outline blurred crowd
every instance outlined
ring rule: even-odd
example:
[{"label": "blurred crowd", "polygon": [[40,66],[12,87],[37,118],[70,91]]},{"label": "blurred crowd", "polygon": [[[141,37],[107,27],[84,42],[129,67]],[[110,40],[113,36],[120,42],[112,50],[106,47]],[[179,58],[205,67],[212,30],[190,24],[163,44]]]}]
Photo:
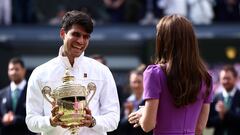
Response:
[{"label": "blurred crowd", "polygon": [[[207,127],[216,129],[214,135],[220,135],[226,132],[234,132],[228,135],[232,135],[240,133],[240,128],[238,128],[240,121],[240,97],[239,98],[236,96],[240,96],[240,77],[239,78],[240,70],[240,63],[230,65],[220,64],[213,65],[208,67],[210,73],[213,79],[213,87],[215,94],[211,108]],[[8,70],[9,79],[12,83],[6,87],[5,87],[0,90],[0,96],[2,103],[0,110],[0,119],[2,117],[0,134],[8,134],[12,131],[14,135],[16,129],[19,133],[26,134],[24,133],[31,134],[26,127],[24,120],[26,114],[24,108],[20,106],[25,104],[26,88],[27,79],[25,76],[25,70],[24,64],[22,60],[18,58],[14,58],[9,61]],[[139,109],[144,103],[143,96],[142,98],[144,88],[143,87],[143,73],[146,67],[145,63],[140,65],[130,71],[128,75],[128,83],[124,85],[117,84],[117,88],[121,110],[120,121],[117,130],[108,133],[108,135],[152,135],[152,132],[146,133],[139,127],[135,129],[128,121],[128,115],[133,112]],[[11,98],[17,98],[16,102],[18,104],[13,111],[8,111],[8,101],[12,101],[9,99],[8,93],[11,89],[15,89],[15,82],[20,82],[25,84],[22,87],[22,94]],[[89,56],[96,60],[105,65],[107,65],[107,62],[104,56],[97,54]],[[230,94],[236,100],[232,100],[229,106],[227,108],[227,103],[225,103],[225,95]],[[20,118],[14,121],[15,117]],[[20,123],[23,127],[19,126]],[[14,128],[15,130],[11,130]]]},{"label": "blurred crowd", "polygon": [[[78,9],[88,13],[93,17],[96,24],[121,23],[136,23],[142,25],[146,25],[155,24],[162,16],[175,13],[183,15],[190,19],[195,25],[208,25],[217,22],[240,22],[240,0],[101,0],[80,0]],[[238,75],[240,74],[240,64],[237,63],[232,65],[227,65],[221,64],[209,66],[209,72],[211,73],[213,80],[213,88],[216,96],[212,105],[208,123],[208,127],[212,127],[218,129],[216,134],[220,135],[230,131],[238,134],[240,129],[238,126],[240,122],[240,101],[235,104],[232,100],[229,108],[225,102],[225,98],[229,98],[228,93],[233,97],[238,93],[240,86],[240,79]],[[4,128],[12,130],[16,126],[8,127],[9,125],[20,124],[24,125],[24,128],[18,129],[20,133],[21,129],[27,130],[26,125],[24,124],[25,111],[20,109],[21,107],[25,105],[25,86],[27,82],[25,75],[25,68],[21,61],[17,59],[10,61],[8,69],[9,78],[12,83],[7,87],[0,90],[0,96],[2,103],[0,110],[1,126],[2,130],[0,133],[4,134]],[[0,25],[31,24],[40,24],[59,25],[62,19],[62,17],[68,10],[72,10],[72,7],[59,2],[56,6],[56,11],[53,16],[47,17],[37,9],[34,0],[0,0]],[[143,72],[147,66],[142,64],[129,72],[128,84],[123,86],[117,84],[118,95],[119,97],[121,109],[121,119],[117,130],[107,134],[119,135],[128,135],[147,134],[142,131],[141,128],[133,128],[131,124],[128,123],[127,118],[130,113],[139,109],[139,106],[144,105],[144,101],[142,100],[143,88]],[[17,94],[16,98],[21,99],[21,100],[15,102],[23,102],[23,104],[18,104],[19,107],[10,108],[14,111],[6,111],[3,105],[7,103],[7,98],[13,98],[13,95],[7,97],[7,91],[12,90],[9,88],[16,89],[16,86],[12,84],[16,80],[23,83],[20,93],[22,92],[24,96]],[[107,62],[102,55],[93,55],[91,57],[106,65],[107,65]],[[22,117],[17,121],[13,121],[16,116]],[[12,71],[16,72],[14,77]],[[14,68],[11,68],[12,63]],[[238,99],[240,100],[240,94]]]},{"label": "blurred crowd", "polygon": [[240,21],[240,0],[139,0],[89,0],[82,0],[77,2],[72,4],[68,4],[64,1],[56,1],[54,7],[49,7],[56,10],[49,9],[49,12],[44,11],[47,6],[48,9],[48,4],[44,7],[39,6],[38,1],[28,0],[0,0],[0,25],[25,24],[45,24],[56,25],[60,24],[60,20],[66,11],[75,9],[80,10],[86,12],[92,16],[96,24],[121,23],[135,23],[143,25],[155,24],[162,16],[171,14],[175,13],[180,14],[188,18],[196,25],[206,25],[211,24],[215,22],[230,22],[232,23]]}]

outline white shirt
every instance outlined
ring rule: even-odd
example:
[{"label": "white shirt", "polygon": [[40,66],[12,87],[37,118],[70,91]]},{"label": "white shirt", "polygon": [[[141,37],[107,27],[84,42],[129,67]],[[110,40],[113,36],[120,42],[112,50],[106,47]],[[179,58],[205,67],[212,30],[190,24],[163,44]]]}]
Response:
[{"label": "white shirt", "polygon": [[[60,47],[59,56],[36,68],[32,73],[29,79],[27,91],[26,104],[26,112],[27,110],[26,122],[29,129],[34,132],[40,133],[40,132],[44,135],[61,135],[65,134],[67,129],[61,128],[60,126],[54,127],[50,126],[51,105],[42,95],[41,91],[44,86],[49,86],[53,90],[62,84],[62,78],[64,75],[66,68],[69,68],[71,74],[78,80],[83,80],[81,85],[86,86],[90,81],[95,83],[97,88],[95,94],[89,104],[89,107],[91,111],[93,116],[96,120],[96,124],[93,128],[84,127],[80,127],[79,135],[106,135],[106,132],[112,131],[117,128],[120,117],[120,110],[118,97],[115,82],[111,73],[108,67],[90,58],[84,56],[84,52],[80,57],[76,58],[73,66],[70,65],[68,58],[61,55],[61,49]],[[84,78],[84,74],[87,74],[87,78]]]},{"label": "white shirt", "polygon": [[18,88],[21,92],[23,90],[26,84],[27,83],[25,79],[23,80],[18,84],[14,83],[16,82],[11,81],[10,85],[11,91],[12,92],[16,89]]},{"label": "white shirt", "polygon": [[228,98],[228,96],[229,96],[233,97],[235,94],[237,90],[235,86],[230,92],[227,92],[226,89],[223,88],[223,92],[222,90],[223,96],[224,98]]}]

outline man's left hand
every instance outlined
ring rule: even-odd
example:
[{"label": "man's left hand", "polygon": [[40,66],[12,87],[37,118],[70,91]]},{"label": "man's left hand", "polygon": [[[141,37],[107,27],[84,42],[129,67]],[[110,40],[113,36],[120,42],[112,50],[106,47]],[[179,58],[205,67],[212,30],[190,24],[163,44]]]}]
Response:
[{"label": "man's left hand", "polygon": [[86,107],[85,109],[86,113],[83,120],[81,120],[81,125],[79,126],[82,126],[91,127],[94,122],[94,119],[91,113],[91,110],[90,109]]}]

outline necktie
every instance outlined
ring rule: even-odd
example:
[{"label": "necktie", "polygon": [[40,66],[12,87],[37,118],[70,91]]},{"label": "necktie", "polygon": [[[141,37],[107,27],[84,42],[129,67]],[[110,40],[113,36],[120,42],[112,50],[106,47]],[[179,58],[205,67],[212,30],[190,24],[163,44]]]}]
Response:
[{"label": "necktie", "polygon": [[[233,97],[229,95],[224,99],[224,100],[225,107],[228,111],[231,107]],[[228,131],[226,128],[224,131],[224,135],[228,135]]]},{"label": "necktie", "polygon": [[225,105],[227,110],[229,110],[231,106],[232,102],[232,97],[231,96],[227,96],[225,100]]},{"label": "necktie", "polygon": [[17,87],[12,93],[12,103],[13,111],[17,110],[16,109],[18,99],[20,92],[20,91]]}]

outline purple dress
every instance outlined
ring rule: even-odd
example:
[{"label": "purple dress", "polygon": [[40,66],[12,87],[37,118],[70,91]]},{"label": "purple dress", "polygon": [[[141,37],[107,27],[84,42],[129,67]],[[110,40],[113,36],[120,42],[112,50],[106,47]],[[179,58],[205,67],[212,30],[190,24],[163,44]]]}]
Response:
[{"label": "purple dress", "polygon": [[156,126],[154,130],[153,129],[154,135],[194,135],[195,133],[195,129],[196,125],[203,103],[209,103],[212,101],[213,91],[214,90],[212,90],[210,95],[206,98],[204,98],[204,95],[206,88],[204,84],[201,86],[201,90],[198,95],[197,101],[196,102],[185,107],[178,108],[177,109],[173,103],[173,100],[171,95],[168,89],[167,84],[166,76],[162,69],[157,65],[151,65],[147,67],[147,68],[144,72],[144,91],[143,96],[144,100],[149,99],[159,99],[159,102],[157,115]]}]

